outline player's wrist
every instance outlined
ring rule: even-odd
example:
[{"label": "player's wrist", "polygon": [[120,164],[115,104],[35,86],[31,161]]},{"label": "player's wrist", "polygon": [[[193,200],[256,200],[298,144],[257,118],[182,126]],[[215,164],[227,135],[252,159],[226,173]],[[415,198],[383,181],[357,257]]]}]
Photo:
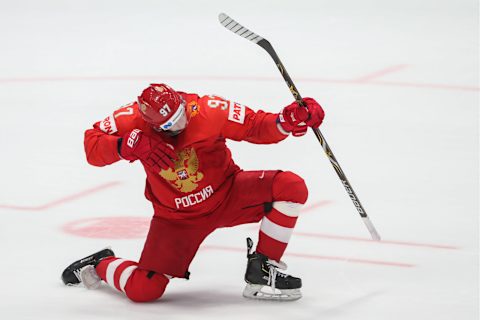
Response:
[{"label": "player's wrist", "polygon": [[122,156],[121,152],[121,148],[123,141],[123,137],[121,137],[117,139],[117,152],[119,156],[122,160],[127,160]]},{"label": "player's wrist", "polygon": [[141,156],[141,149],[145,149],[143,138],[143,132],[138,129],[134,129],[123,136],[119,140],[119,153],[120,157],[124,159],[129,161],[133,161],[138,160]]},{"label": "player's wrist", "polygon": [[292,128],[285,122],[282,112],[281,112],[277,115],[276,124],[277,128],[279,131],[281,133],[285,135],[289,135],[291,131]]}]

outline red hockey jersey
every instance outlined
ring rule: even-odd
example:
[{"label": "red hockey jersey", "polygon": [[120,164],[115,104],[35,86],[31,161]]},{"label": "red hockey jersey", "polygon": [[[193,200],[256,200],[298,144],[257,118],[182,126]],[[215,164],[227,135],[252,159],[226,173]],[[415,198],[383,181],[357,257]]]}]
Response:
[{"label": "red hockey jersey", "polygon": [[215,96],[202,96],[179,92],[186,101],[186,113],[189,120],[186,128],[179,135],[172,137],[154,130],[142,119],[136,102],[118,109],[105,119],[94,124],[93,129],[86,130],[84,143],[87,159],[90,164],[97,166],[104,166],[121,160],[117,148],[118,139],[133,129],[139,129],[149,136],[155,135],[173,146],[178,158],[173,168],[155,173],[145,166],[146,177],[145,197],[153,203],[155,215],[176,219],[183,219],[205,215],[218,207],[225,198],[232,184],[234,174],[241,169],[232,160],[230,151],[226,145],[226,139],[263,144],[276,143],[288,137],[278,129],[276,121],[278,115],[261,111],[255,112],[244,105]]}]

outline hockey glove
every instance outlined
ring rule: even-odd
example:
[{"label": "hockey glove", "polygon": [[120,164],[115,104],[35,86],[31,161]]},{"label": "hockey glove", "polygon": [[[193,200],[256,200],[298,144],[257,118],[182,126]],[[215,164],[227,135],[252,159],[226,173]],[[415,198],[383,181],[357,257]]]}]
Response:
[{"label": "hockey glove", "polygon": [[132,162],[139,159],[143,164],[154,171],[159,171],[162,169],[167,169],[174,166],[174,160],[178,158],[173,149],[173,147],[158,139],[154,139],[147,136],[140,129],[135,129],[125,134],[121,141],[119,152],[121,157]]},{"label": "hockey glove", "polygon": [[299,106],[297,102],[294,102],[283,109],[279,116],[279,123],[284,130],[288,132],[292,132],[292,135],[298,137],[306,134],[308,127],[317,128],[320,126],[324,118],[324,112],[321,106],[312,98],[303,98],[306,107]]}]

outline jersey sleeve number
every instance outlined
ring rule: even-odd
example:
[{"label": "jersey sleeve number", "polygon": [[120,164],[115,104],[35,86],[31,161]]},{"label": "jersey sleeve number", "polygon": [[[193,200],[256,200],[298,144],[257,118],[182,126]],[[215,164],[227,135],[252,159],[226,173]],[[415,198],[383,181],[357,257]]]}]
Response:
[{"label": "jersey sleeve number", "polygon": [[126,106],[125,111],[122,111],[118,112],[113,116],[116,118],[120,116],[131,115],[135,114],[134,113],[134,111],[133,107],[127,107]]},{"label": "jersey sleeve number", "polygon": [[215,108],[213,109],[220,107],[222,111],[223,110],[227,110],[229,105],[228,101],[221,100],[217,99],[211,99],[207,101],[207,105],[211,108]]}]

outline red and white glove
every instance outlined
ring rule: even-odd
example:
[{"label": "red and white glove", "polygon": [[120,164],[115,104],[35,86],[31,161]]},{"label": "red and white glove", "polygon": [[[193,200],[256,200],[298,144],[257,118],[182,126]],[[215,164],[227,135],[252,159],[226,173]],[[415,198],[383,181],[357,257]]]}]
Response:
[{"label": "red and white glove", "polygon": [[298,137],[306,134],[308,127],[317,128],[320,126],[324,118],[324,112],[321,106],[312,98],[303,98],[306,107],[302,107],[295,101],[283,109],[279,116],[279,124],[286,132],[292,132],[292,135]]},{"label": "red and white glove", "polygon": [[158,139],[154,139],[147,136],[140,129],[134,129],[123,136],[119,151],[121,157],[130,161],[140,160],[146,166],[155,171],[159,171],[162,169],[167,169],[174,166],[174,160],[178,158],[172,146]]}]

